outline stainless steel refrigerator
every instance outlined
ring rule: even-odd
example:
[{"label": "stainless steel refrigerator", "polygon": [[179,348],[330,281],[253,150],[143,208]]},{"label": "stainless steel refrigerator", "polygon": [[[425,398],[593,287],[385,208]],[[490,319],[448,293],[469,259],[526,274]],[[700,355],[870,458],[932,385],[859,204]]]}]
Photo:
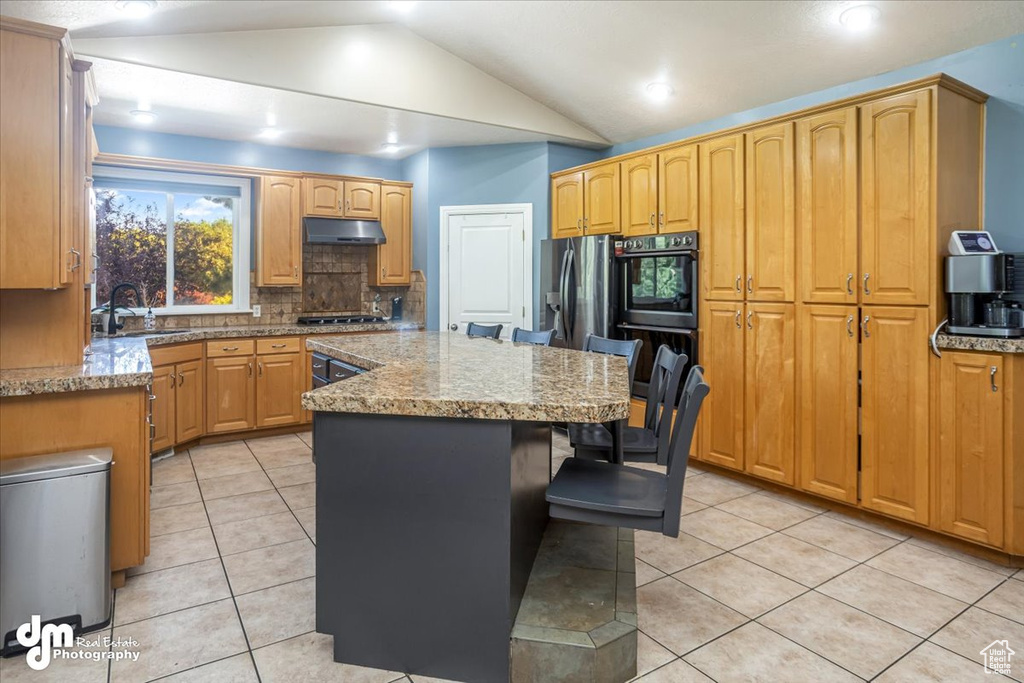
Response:
[{"label": "stainless steel refrigerator", "polygon": [[613,251],[613,236],[586,236],[542,241],[540,323],[543,330],[556,329],[556,345],[581,349],[587,333],[607,337],[611,336],[615,310],[615,299]]}]

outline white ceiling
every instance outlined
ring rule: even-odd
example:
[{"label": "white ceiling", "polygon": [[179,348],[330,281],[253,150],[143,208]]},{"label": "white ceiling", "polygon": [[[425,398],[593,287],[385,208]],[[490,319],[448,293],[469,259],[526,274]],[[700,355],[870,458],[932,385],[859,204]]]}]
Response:
[{"label": "white ceiling", "polygon": [[[219,2],[160,0],[157,11],[141,20],[128,20],[110,1],[4,0],[2,13],[70,28],[78,54],[97,56],[96,76],[102,102],[96,116],[99,122],[133,126],[125,113],[146,96],[160,116],[153,129],[249,141],[272,110],[284,133],[274,144],[359,153],[377,153],[388,132],[398,132],[402,156],[424,147],[550,139],[590,146],[627,141],[862,78],[1024,32],[1024,1],[869,1],[882,11],[877,27],[856,35],[838,24],[840,10],[863,1],[693,2],[418,2],[405,14],[397,10],[404,3],[307,1]],[[647,82],[670,82],[676,93],[663,104],[651,103],[643,92]],[[354,43],[363,45],[362,62],[350,59]],[[223,33],[133,40],[132,36],[166,36]]]}]

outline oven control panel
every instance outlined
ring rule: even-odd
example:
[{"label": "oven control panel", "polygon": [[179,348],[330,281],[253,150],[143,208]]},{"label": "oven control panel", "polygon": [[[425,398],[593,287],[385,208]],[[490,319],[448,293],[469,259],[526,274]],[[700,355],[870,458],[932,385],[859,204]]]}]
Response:
[{"label": "oven control panel", "polygon": [[670,251],[689,251],[697,249],[698,241],[698,231],[690,231],[677,234],[630,238],[615,241],[615,254],[619,256],[627,254],[633,254],[649,252]]}]

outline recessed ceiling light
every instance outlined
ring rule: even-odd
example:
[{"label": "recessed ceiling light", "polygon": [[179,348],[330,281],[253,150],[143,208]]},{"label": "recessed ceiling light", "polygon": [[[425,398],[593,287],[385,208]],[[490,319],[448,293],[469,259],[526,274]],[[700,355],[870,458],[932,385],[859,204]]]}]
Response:
[{"label": "recessed ceiling light", "polygon": [[398,141],[398,134],[395,132],[389,132],[385,141],[389,144],[396,144]]},{"label": "recessed ceiling light", "polygon": [[269,126],[261,129],[259,137],[266,139],[276,139],[281,135],[281,131],[275,127]]},{"label": "recessed ceiling light", "polygon": [[400,148],[397,144],[389,143],[384,143],[381,147],[381,151],[385,153],[393,153],[398,152]]},{"label": "recessed ceiling light", "polygon": [[674,89],[668,83],[660,82],[654,82],[647,85],[646,90],[651,99],[658,102],[662,102],[666,100],[674,94]]},{"label": "recessed ceiling light", "polygon": [[119,0],[114,4],[117,8],[133,18],[141,18],[151,13],[156,8],[157,4],[156,0]]},{"label": "recessed ceiling light", "polygon": [[415,0],[389,0],[387,4],[392,9],[403,14],[411,11],[417,3]]},{"label": "recessed ceiling light", "polygon": [[839,17],[840,23],[847,28],[853,31],[862,31],[868,29],[880,18],[881,14],[880,10],[876,7],[872,5],[857,5],[844,10]]},{"label": "recessed ceiling light", "polygon": [[157,119],[157,115],[153,112],[148,110],[137,109],[130,112],[130,113],[137,122],[144,124],[151,124]]}]

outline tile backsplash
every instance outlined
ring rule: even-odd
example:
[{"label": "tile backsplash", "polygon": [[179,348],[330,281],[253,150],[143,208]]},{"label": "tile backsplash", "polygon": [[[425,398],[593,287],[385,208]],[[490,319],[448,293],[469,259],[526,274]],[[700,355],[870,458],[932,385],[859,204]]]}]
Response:
[{"label": "tile backsplash", "polygon": [[[403,296],[403,316],[405,320],[424,323],[426,284],[422,271],[412,271],[412,285],[405,287],[372,287],[368,281],[368,259],[371,246],[307,245],[303,249],[303,285],[299,287],[255,287],[255,274],[250,272],[250,304],[261,306],[261,317],[255,318],[250,314],[212,314],[181,316],[157,316],[157,328],[185,328],[292,323],[301,315],[322,315],[371,314],[374,296],[380,294],[381,315],[389,317],[391,313],[391,298]],[[142,319],[129,317],[125,323],[126,329],[142,328]]]}]

